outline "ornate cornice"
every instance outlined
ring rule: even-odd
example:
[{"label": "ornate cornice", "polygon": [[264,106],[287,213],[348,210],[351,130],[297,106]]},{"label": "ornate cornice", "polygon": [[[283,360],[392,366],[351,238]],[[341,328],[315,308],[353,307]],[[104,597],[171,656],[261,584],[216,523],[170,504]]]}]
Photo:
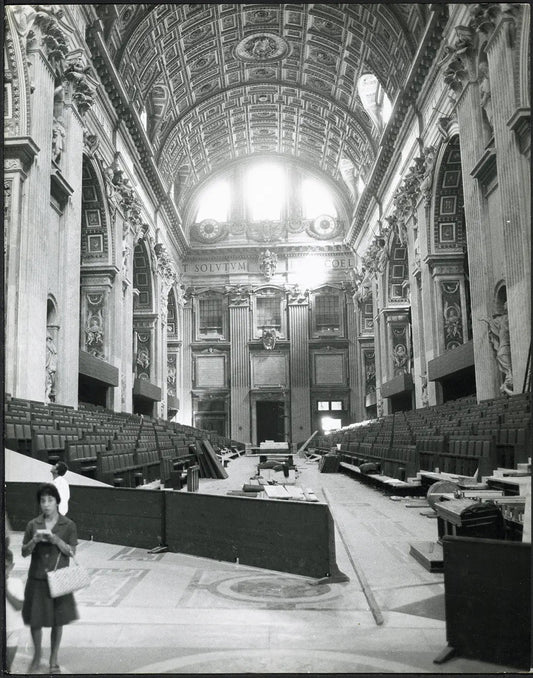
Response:
[{"label": "ornate cornice", "polygon": [[448,18],[448,10],[446,6],[434,3],[430,7],[432,15],[428,23],[424,37],[402,92],[397,100],[393,117],[389,122],[381,141],[380,151],[375,163],[371,178],[358,203],[347,239],[348,245],[353,245],[366,221],[366,216],[373,197],[379,193],[379,189],[390,166],[395,149],[395,143],[401,128],[417,97],[417,93],[426,77],[439,48],[442,34]]},{"label": "ornate cornice", "polygon": [[31,137],[27,136],[23,137],[8,137],[4,139],[4,170],[9,172],[10,170],[27,172],[33,162],[34,157],[39,153],[40,149]]},{"label": "ornate cornice", "polygon": [[149,140],[143,128],[138,115],[131,104],[116,72],[112,61],[107,51],[103,37],[104,26],[101,21],[96,21],[87,29],[87,41],[93,57],[93,62],[104,87],[119,118],[124,121],[139,154],[141,166],[150,185],[161,205],[171,225],[171,233],[177,249],[180,255],[187,251],[188,245],[181,226],[181,220],[174,204],[168,194],[168,190],[163,181],[153,158],[153,151]]}]

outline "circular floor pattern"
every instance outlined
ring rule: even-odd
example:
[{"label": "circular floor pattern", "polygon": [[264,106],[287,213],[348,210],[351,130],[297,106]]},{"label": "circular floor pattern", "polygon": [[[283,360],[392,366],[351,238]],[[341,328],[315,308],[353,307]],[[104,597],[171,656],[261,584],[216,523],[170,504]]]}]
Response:
[{"label": "circular floor pattern", "polygon": [[421,672],[419,667],[374,657],[356,654],[323,650],[276,650],[262,649],[256,650],[235,649],[231,650],[208,652],[174,658],[141,667],[131,673],[135,673],[232,673],[351,673],[382,672],[411,674]]},{"label": "circular floor pattern", "polygon": [[339,590],[334,590],[328,585],[314,586],[302,579],[283,577],[277,577],[269,575],[259,576],[251,576],[234,577],[213,583],[208,586],[211,593],[234,600],[273,603],[302,603],[312,601],[325,601],[339,597]]}]

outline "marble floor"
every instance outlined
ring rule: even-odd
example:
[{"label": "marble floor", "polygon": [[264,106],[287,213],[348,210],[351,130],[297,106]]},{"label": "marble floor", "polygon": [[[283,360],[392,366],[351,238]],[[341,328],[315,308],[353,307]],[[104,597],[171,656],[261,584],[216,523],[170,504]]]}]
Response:
[{"label": "marble floor", "polygon": [[[79,561],[93,573],[91,586],[75,595],[80,619],[64,628],[60,659],[63,674],[130,673],[163,674],[314,673],[500,673],[514,669],[457,657],[440,666],[432,661],[446,645],[444,613],[443,575],[429,573],[409,555],[409,542],[436,539],[436,521],[421,515],[421,508],[407,508],[408,498],[396,501],[341,474],[319,474],[316,463],[297,458],[297,485],[313,489],[319,500],[328,502],[336,525],[337,565],[350,581],[317,585],[315,579],[173,553],[150,554],[146,550],[81,540],[78,550]],[[254,474],[257,458],[242,457],[230,463],[226,480],[201,480],[200,492],[223,493],[238,488]],[[12,673],[26,673],[33,652],[29,629],[22,627]],[[29,561],[20,556],[21,533],[14,533],[12,541],[16,564],[12,576],[25,580]],[[43,674],[48,667],[49,632],[44,632]]]}]

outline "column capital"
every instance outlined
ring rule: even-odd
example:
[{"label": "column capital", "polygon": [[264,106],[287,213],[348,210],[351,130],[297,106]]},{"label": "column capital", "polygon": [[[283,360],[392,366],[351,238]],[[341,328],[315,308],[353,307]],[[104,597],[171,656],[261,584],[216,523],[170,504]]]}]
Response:
[{"label": "column capital", "polygon": [[4,168],[5,172],[14,171],[20,171],[27,174],[32,164],[35,157],[40,151],[39,147],[32,138],[28,136],[22,137],[7,137],[4,141]]}]

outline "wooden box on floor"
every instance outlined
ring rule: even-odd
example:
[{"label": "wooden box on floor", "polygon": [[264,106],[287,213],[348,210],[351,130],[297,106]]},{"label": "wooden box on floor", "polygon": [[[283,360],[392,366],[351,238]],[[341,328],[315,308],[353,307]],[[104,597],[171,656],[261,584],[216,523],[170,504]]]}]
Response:
[{"label": "wooden box on floor", "polygon": [[529,670],[531,661],[531,544],[499,540],[446,536],[443,540],[446,623],[446,631],[448,646],[434,661],[440,663],[456,654],[485,661]]}]

